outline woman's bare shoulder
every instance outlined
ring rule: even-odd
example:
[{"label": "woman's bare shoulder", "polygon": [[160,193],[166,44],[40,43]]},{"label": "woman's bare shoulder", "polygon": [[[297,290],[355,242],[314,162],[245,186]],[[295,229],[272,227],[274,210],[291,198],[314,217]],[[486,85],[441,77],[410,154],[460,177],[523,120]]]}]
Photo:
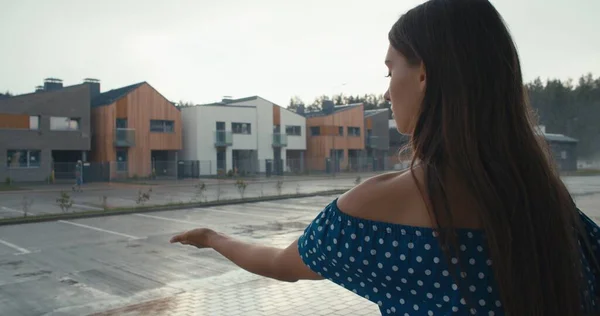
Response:
[{"label": "woman's bare shoulder", "polygon": [[418,169],[406,170],[408,171],[387,173],[370,178],[366,180],[352,189],[340,196],[337,202],[339,209],[345,213],[359,218],[403,224],[415,224],[428,226],[429,220],[426,206],[417,182],[422,183],[422,172]]}]

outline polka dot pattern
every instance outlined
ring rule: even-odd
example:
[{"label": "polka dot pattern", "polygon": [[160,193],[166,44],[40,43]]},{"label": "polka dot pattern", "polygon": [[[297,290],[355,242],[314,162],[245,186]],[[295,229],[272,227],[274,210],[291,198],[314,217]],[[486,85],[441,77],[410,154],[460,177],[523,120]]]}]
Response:
[{"label": "polka dot pattern", "polygon": [[[299,240],[298,247],[303,262],[312,270],[329,280],[379,305],[382,315],[504,315],[494,276],[493,269],[482,230],[458,229],[459,252],[448,260],[438,243],[438,234],[433,229],[365,220],[345,214],[337,208],[337,200],[333,200],[305,230]],[[600,228],[589,219],[585,223],[596,251],[600,251]],[[591,281],[590,290],[595,293],[594,285],[597,271],[584,271]]]}]

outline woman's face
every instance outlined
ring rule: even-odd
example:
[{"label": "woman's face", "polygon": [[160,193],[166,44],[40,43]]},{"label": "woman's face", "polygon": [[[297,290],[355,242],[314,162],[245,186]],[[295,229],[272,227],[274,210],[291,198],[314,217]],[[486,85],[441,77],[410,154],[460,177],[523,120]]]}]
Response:
[{"label": "woman's face", "polygon": [[398,131],[402,134],[411,135],[413,131],[425,91],[425,70],[423,64],[417,65],[411,65],[403,55],[390,45],[387,52],[385,63],[389,70],[388,74],[390,78],[389,87],[384,96],[386,100],[391,101],[391,109]]}]

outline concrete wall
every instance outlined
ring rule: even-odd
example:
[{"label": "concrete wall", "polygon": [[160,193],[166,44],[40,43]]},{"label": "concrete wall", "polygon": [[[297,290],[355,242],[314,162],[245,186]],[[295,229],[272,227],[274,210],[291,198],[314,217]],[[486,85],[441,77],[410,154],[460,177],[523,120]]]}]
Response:
[{"label": "concrete wall", "polygon": [[[19,129],[0,129],[0,180],[4,181],[5,177],[10,177],[15,181],[43,181],[51,174],[51,156],[52,150],[60,150],[89,151],[91,143],[90,132],[90,93],[88,85],[82,84],[53,91],[41,92],[22,95],[0,100],[0,114],[23,114],[40,116],[39,130]],[[7,150],[41,150],[40,167],[22,168],[7,168]],[[56,131],[50,130],[50,117],[62,117],[79,118],[81,128],[77,131]]]}]

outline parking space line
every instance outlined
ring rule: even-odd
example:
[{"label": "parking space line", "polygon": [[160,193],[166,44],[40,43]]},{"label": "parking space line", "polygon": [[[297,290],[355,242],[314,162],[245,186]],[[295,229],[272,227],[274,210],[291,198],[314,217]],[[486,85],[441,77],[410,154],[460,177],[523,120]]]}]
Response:
[{"label": "parking space line", "polygon": [[294,210],[312,212],[318,212],[319,208],[318,207],[308,206],[309,205],[303,206],[295,204],[290,204],[284,203],[286,204],[281,204],[270,202],[262,201],[264,202],[259,202],[255,204],[255,206],[259,206],[263,205],[266,208],[276,208],[274,209],[280,208],[290,210]]},{"label": "parking space line", "polygon": [[25,214],[25,212],[18,210],[2,206],[1,208],[0,206],[0,210],[1,209],[5,211],[12,212],[16,213]]},{"label": "parking space line", "polygon": [[197,225],[196,223],[190,221],[180,220],[169,218],[158,216],[144,214],[136,213],[131,215],[149,218],[160,220],[169,221],[173,222],[186,224]]},{"label": "parking space line", "polygon": [[108,230],[100,228],[82,224],[77,223],[69,221],[59,220],[57,222],[71,225],[89,229],[102,232],[116,235],[132,239],[143,239],[142,237],[138,237],[121,233]]},{"label": "parking space line", "polygon": [[236,215],[251,216],[258,217],[266,219],[273,219],[277,217],[278,216],[269,216],[257,214],[245,213],[225,210],[213,208],[202,208],[200,209],[192,209],[192,211],[196,211],[198,212],[205,211],[209,211],[217,213],[222,213]]},{"label": "parking space line", "polygon": [[18,246],[14,244],[8,242],[1,239],[0,240],[0,244],[2,244],[18,251],[22,254],[27,254],[32,252],[24,248]]}]

